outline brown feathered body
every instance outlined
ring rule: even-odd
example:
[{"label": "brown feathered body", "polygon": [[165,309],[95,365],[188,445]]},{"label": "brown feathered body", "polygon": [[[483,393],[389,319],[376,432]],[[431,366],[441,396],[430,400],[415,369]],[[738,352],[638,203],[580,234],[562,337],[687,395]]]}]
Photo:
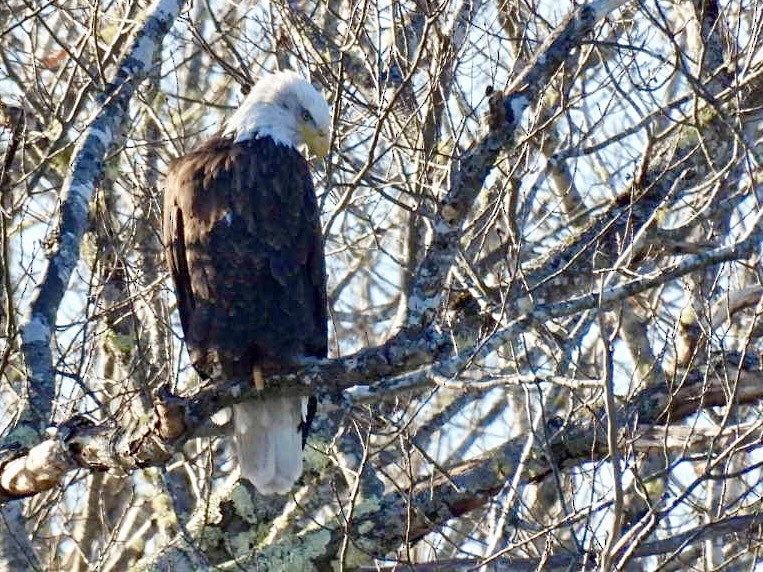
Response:
[{"label": "brown feathered body", "polygon": [[[326,357],[327,351],[326,277],[318,207],[306,160],[295,148],[275,143],[271,137],[253,138],[237,142],[230,136],[217,136],[171,164],[166,181],[164,208],[164,238],[170,270],[175,284],[180,317],[191,361],[200,374],[217,379],[251,378],[256,367],[266,374],[282,369],[305,356]],[[286,492],[296,477],[277,473],[301,473],[301,450],[311,416],[304,413],[301,398],[260,400],[235,407],[234,411],[238,452],[244,474],[263,492]],[[279,460],[279,448],[292,448],[298,446],[298,468],[294,459]],[[253,447],[261,458],[247,461]]]}]

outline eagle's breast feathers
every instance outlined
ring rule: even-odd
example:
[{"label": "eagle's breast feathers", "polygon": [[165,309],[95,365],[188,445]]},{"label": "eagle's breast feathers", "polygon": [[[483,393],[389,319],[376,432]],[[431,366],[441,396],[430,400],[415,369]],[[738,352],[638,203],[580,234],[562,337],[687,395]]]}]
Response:
[{"label": "eagle's breast feathers", "polygon": [[168,173],[165,196],[165,242],[169,247],[168,258],[178,294],[179,311],[192,361],[205,375],[214,376],[216,367],[226,376],[249,376],[255,361],[266,369],[274,369],[301,356],[325,357],[326,353],[326,312],[325,271],[318,209],[306,161],[295,149],[276,144],[268,137],[235,142],[229,136],[211,140],[195,151],[175,161]]}]

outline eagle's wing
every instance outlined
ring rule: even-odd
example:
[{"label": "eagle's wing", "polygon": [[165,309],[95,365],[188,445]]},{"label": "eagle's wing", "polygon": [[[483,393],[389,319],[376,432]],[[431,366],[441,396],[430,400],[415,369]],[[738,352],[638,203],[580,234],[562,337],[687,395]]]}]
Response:
[{"label": "eagle's wing", "polygon": [[174,198],[174,193],[166,190],[165,197],[163,231],[164,235],[165,255],[175,286],[181,325],[184,332],[188,330],[190,316],[195,306],[195,302],[191,288],[187,262],[183,226],[183,215]]},{"label": "eagle's wing", "polygon": [[[170,270],[175,288],[181,325],[185,336],[192,363],[202,376],[210,376],[213,372],[207,361],[206,348],[198,347],[190,342],[189,338],[194,322],[198,322],[197,308],[200,303],[213,297],[212,293],[214,289],[203,266],[198,263],[198,254],[189,253],[189,238],[188,223],[197,228],[191,235],[198,234],[198,215],[193,206],[198,202],[205,169],[204,163],[209,144],[195,151],[176,159],[170,164],[165,181],[163,212],[163,236],[166,260]],[[214,187],[211,185],[208,206],[212,207],[218,202]],[[194,243],[194,236],[190,236],[191,242]]]},{"label": "eagle's wing", "polygon": [[218,364],[227,375],[249,375],[255,361],[267,369],[277,369],[303,356],[325,357],[327,352],[327,319],[325,266],[318,208],[306,161],[295,149],[276,144],[268,138],[235,143],[225,139],[212,140],[197,150],[173,162],[167,174],[164,207],[165,242],[168,260],[176,287],[181,320],[194,366],[203,370],[213,363]]}]

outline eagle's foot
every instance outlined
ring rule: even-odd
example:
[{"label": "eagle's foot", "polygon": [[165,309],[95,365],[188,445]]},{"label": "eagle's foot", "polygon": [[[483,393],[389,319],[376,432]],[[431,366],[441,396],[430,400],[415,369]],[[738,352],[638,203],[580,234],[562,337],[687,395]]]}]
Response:
[{"label": "eagle's foot", "polygon": [[263,391],[265,386],[264,382],[264,378],[261,367],[259,365],[255,365],[253,369],[252,378],[253,376],[253,382],[255,387],[257,391]]}]

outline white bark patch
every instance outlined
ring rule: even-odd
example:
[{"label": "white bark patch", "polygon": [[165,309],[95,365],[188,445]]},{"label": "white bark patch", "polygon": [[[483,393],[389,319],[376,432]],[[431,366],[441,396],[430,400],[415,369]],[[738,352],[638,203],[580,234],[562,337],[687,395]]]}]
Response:
[{"label": "white bark patch", "polygon": [[13,494],[23,496],[50,489],[72,466],[65,447],[59,439],[50,439],[43,442],[31,449],[26,455],[6,463],[0,476],[0,488]]},{"label": "white bark patch", "polygon": [[92,197],[93,191],[93,185],[81,183],[79,184],[72,184],[68,190],[68,195],[65,200],[71,204],[76,205],[76,208],[84,214],[88,213],[89,207],[89,203]]},{"label": "white bark patch", "polygon": [[431,297],[424,297],[415,295],[410,297],[409,297],[407,306],[409,311],[414,313],[421,314],[431,309],[436,309],[440,300],[437,296]]},{"label": "white bark patch", "polygon": [[370,386],[366,385],[356,385],[349,388],[343,392],[353,400],[362,400],[371,396],[372,394]]},{"label": "white bark patch", "polygon": [[518,123],[524,112],[529,105],[530,101],[526,96],[517,96],[511,98],[510,106],[513,117],[515,122]]},{"label": "white bark patch", "polygon": [[[155,34],[148,33],[142,36],[137,40],[130,55],[141,64],[143,70],[150,69],[152,65],[153,56],[158,43],[161,37],[157,38]],[[159,0],[153,5],[152,16],[154,20],[162,21],[174,18],[181,8],[178,0]]]},{"label": "white bark patch", "polygon": [[217,426],[221,427],[229,423],[232,419],[232,408],[228,407],[225,407],[211,416],[211,422]]},{"label": "white bark patch", "polygon": [[60,240],[60,249],[58,255],[58,260],[57,267],[58,277],[62,284],[67,285],[75,264],[78,258],[77,255],[78,237],[72,232],[66,232],[61,235]]},{"label": "white bark patch", "polygon": [[60,477],[61,473],[66,471],[69,465],[67,452],[65,447],[59,439],[56,438],[44,441],[29,451],[26,463],[26,468],[34,473],[37,478],[42,478],[56,480]]},{"label": "white bark patch", "polygon": [[34,316],[29,319],[23,327],[22,336],[24,343],[38,343],[40,342],[49,343],[51,336],[51,330],[50,326],[45,319],[39,316]]},{"label": "white bark patch", "polygon": [[441,218],[436,220],[434,227],[434,232],[438,235],[443,235],[452,231],[453,229],[453,225],[443,218]]},{"label": "white bark patch", "polygon": [[113,139],[113,134],[110,128],[107,126],[99,127],[91,127],[88,133],[88,137],[92,137],[98,139],[105,147],[109,147]]},{"label": "white bark patch", "polygon": [[154,13],[158,17],[164,19],[170,18],[174,18],[179,11],[182,4],[176,0],[159,0]]},{"label": "white bark patch", "polygon": [[153,56],[156,46],[154,39],[144,34],[137,42],[132,52],[131,56],[139,62],[144,69],[146,69],[150,67]]},{"label": "white bark patch", "polygon": [[625,4],[627,0],[600,0],[589,3],[589,7],[593,11],[596,22],[598,21],[616,9]]}]

